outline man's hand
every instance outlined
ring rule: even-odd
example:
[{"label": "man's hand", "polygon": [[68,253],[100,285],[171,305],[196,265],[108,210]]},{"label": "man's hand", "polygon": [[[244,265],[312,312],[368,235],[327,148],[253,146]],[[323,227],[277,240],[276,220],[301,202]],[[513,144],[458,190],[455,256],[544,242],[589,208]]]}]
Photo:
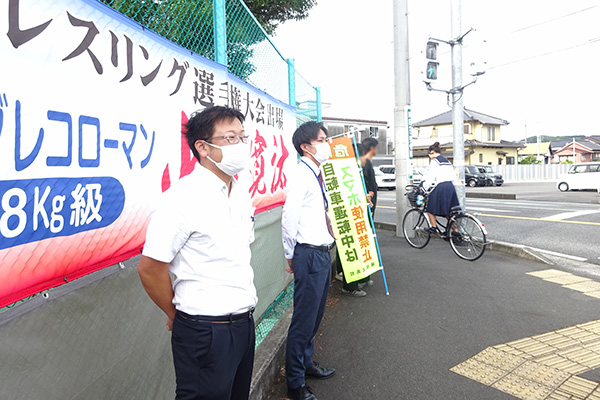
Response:
[{"label": "man's hand", "polygon": [[174,295],[168,270],[169,264],[158,261],[142,255],[138,267],[138,271],[143,287],[154,302],[167,316],[166,328],[171,331],[173,326],[173,322],[176,312],[176,310],[172,302]]},{"label": "man's hand", "polygon": [[292,259],[287,259],[287,262],[289,267],[285,269],[285,271],[291,274],[293,273],[292,263]]}]

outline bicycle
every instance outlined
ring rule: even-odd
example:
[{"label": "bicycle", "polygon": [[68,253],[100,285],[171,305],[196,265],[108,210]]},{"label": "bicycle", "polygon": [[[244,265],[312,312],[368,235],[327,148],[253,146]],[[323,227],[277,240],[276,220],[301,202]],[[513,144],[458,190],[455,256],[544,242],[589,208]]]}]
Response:
[{"label": "bicycle", "polygon": [[[442,239],[449,241],[451,248],[457,256],[465,260],[474,261],[480,258],[485,251],[487,233],[485,227],[474,215],[464,212],[459,205],[451,209],[450,214],[445,225],[436,217],[437,225],[435,229]],[[405,194],[412,206],[403,217],[402,227],[404,236],[409,245],[415,248],[422,249],[429,243],[432,233],[430,222],[426,212],[427,194],[423,192],[418,185],[407,185]],[[439,230],[440,225],[445,231]]]}]

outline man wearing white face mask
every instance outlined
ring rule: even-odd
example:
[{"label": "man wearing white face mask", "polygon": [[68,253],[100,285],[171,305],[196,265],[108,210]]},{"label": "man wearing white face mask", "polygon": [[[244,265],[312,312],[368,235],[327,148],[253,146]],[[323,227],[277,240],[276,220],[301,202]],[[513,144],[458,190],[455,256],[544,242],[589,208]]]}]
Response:
[{"label": "man wearing white face mask", "polygon": [[333,377],[335,369],[321,367],[312,360],[314,352],[314,338],[323,316],[331,278],[331,261],[330,252],[334,244],[334,238],[326,212],[327,202],[320,166],[331,157],[331,149],[327,139],[327,130],[319,123],[310,121],[300,126],[293,135],[292,142],[301,158],[300,162],[288,176],[288,183],[286,189],[286,202],[283,208],[282,221],[282,232],[284,251],[288,266],[287,271],[294,274],[294,310],[288,333],[286,353],[286,377],[289,397],[293,400],[317,400],[305,382],[305,378],[324,379]]},{"label": "man wearing white face mask", "polygon": [[[138,270],[144,288],[155,303],[167,316],[167,329],[172,332],[171,342],[176,376],[176,399],[248,400],[254,359],[255,333],[252,313],[257,302],[250,259],[250,244],[253,240],[253,210],[248,192],[237,186],[233,176],[241,172],[249,164],[250,152],[243,126],[244,117],[238,110],[217,106],[193,115],[186,125],[185,133],[189,146],[199,163],[191,174],[182,178],[164,194],[163,202],[153,214],[146,235],[146,240]],[[174,279],[171,283],[169,271]]]}]

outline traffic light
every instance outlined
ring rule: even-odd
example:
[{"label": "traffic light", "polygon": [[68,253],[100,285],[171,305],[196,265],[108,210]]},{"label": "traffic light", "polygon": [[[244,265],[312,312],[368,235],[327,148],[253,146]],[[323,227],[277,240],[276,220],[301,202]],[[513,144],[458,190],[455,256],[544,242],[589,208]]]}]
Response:
[{"label": "traffic light", "polygon": [[436,80],[437,78],[437,70],[439,63],[431,61],[427,63],[426,77],[430,80]]},{"label": "traffic light", "polygon": [[429,60],[436,60],[437,58],[437,49],[438,43],[436,42],[429,41],[427,42],[426,51],[426,58]]}]

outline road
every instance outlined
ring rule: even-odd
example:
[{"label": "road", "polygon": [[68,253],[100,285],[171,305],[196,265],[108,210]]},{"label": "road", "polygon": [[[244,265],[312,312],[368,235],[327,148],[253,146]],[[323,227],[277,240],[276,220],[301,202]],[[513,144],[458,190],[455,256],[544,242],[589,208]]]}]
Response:
[{"label": "road", "polygon": [[[600,252],[598,248],[598,235],[600,224],[600,195],[594,191],[581,191],[561,192],[556,189],[554,182],[508,182],[500,187],[489,187],[467,188],[466,210],[477,215],[487,228],[489,240],[525,245],[543,253],[557,253],[563,257],[600,265]],[[375,217],[376,222],[396,223],[396,191],[379,191],[377,211]],[[470,196],[492,195],[514,195],[515,199],[475,198]]]}]

